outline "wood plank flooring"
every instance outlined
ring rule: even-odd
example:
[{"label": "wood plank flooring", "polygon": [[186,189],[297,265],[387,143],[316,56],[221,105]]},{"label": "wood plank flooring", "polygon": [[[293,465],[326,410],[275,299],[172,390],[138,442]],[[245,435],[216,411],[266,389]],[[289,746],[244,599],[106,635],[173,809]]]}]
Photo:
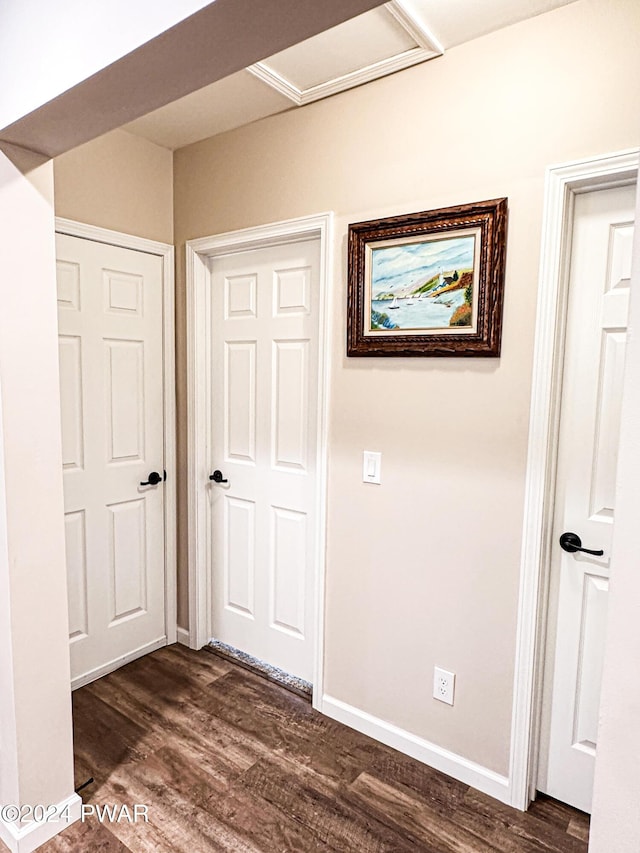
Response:
[{"label": "wood plank flooring", "polygon": [[308,701],[216,655],[174,646],[155,652],[74,693],[74,719],[77,786],[93,775],[95,782],[81,793],[86,804],[148,805],[149,823],[101,822],[93,815],[41,847],[42,853],[207,853],[214,851],[271,853],[327,851],[369,853],[587,853],[588,817],[547,798],[537,801],[525,815],[313,711]]}]

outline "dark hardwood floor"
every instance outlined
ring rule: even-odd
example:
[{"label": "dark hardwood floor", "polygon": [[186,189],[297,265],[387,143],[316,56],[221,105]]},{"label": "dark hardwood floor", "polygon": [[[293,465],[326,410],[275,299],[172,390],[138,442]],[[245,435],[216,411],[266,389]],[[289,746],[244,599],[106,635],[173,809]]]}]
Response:
[{"label": "dark hardwood floor", "polygon": [[74,718],[77,786],[93,775],[95,782],[81,793],[87,805],[148,805],[149,822],[100,822],[95,815],[77,823],[39,849],[44,853],[170,853],[207,853],[211,851],[254,851],[261,853],[336,851],[343,853],[405,853],[419,851],[426,853],[586,853],[589,818],[548,798],[537,801],[525,815],[316,713],[304,699],[207,651],[193,652],[175,645],[149,655],[74,693]]}]

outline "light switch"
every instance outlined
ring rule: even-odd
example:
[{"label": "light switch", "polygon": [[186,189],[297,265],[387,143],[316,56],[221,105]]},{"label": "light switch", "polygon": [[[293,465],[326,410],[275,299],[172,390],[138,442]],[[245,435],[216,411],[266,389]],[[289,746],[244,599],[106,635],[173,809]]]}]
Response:
[{"label": "light switch", "polygon": [[363,451],[363,482],[368,483],[377,484],[381,484],[381,453],[379,452]]}]

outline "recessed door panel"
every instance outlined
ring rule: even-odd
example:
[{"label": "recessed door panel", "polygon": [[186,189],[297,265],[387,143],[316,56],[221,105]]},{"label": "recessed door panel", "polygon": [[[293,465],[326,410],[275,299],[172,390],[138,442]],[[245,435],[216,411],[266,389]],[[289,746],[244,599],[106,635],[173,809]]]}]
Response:
[{"label": "recessed door panel", "polygon": [[613,519],[617,462],[618,438],[620,430],[623,374],[626,348],[626,331],[617,332],[606,329],[603,333],[601,371],[600,381],[598,389],[596,439],[594,443],[594,454],[592,463],[593,477],[591,485],[590,518],[609,522]]},{"label": "recessed door panel", "polygon": [[610,256],[609,289],[628,289],[630,285],[634,229],[633,223],[614,223],[610,235]]},{"label": "recessed door panel", "polygon": [[225,458],[251,463],[255,461],[256,423],[256,341],[235,341],[226,343],[225,350]]},{"label": "recessed door panel", "polygon": [[145,432],[144,406],[145,402],[144,375],[144,342],[128,340],[105,340],[107,372],[106,383],[107,407],[108,458],[111,463],[144,459],[145,454],[144,444]]},{"label": "recessed door panel", "polygon": [[122,271],[104,270],[103,275],[105,302],[105,310],[112,313],[121,314],[125,316],[136,316],[141,317],[143,313],[143,290],[144,280],[141,275],[129,274]]},{"label": "recessed door panel", "polygon": [[69,637],[72,642],[87,636],[89,632],[88,619],[87,578],[86,527],[85,511],[65,513],[65,539],[67,566],[67,574],[69,609]]},{"label": "recessed door panel", "polygon": [[607,580],[601,577],[585,574],[583,584],[583,595],[581,619],[581,633],[579,651],[577,687],[575,706],[574,745],[582,748],[594,757],[597,739],[599,707],[604,655],[608,593],[609,584]]},{"label": "recessed door panel", "polygon": [[278,270],[274,272],[274,315],[301,314],[309,314],[311,307],[311,285],[313,270],[309,267]]},{"label": "recessed door panel", "polygon": [[252,616],[254,609],[255,538],[255,502],[231,497],[225,497],[226,539],[225,583],[227,607],[247,616]]},{"label": "recessed door panel", "polygon": [[272,566],[271,615],[273,627],[283,629],[304,638],[306,561],[308,549],[307,536],[307,514],[278,507],[272,507],[272,545],[273,551]]},{"label": "recessed door panel", "polygon": [[118,620],[147,610],[147,585],[146,532],[147,528],[144,497],[138,499],[109,506],[111,534],[110,567],[112,598],[112,624]]},{"label": "recessed door panel", "polygon": [[273,362],[274,368],[272,418],[273,454],[273,465],[302,470],[307,468],[307,444],[309,428],[308,408],[309,396],[309,341],[273,341]]},{"label": "recessed door panel", "polygon": [[82,386],[82,367],[81,338],[77,336],[69,336],[59,335],[59,342],[60,386],[61,406],[63,468],[67,470],[82,469],[84,464],[84,416]]},{"label": "recessed door panel", "polygon": [[256,317],[257,305],[257,277],[254,273],[248,275],[232,276],[225,278],[225,319],[231,319],[245,317]]},{"label": "recessed door panel", "polygon": [[57,293],[57,300],[59,309],[70,311],[79,312],[81,307],[80,300],[80,265],[77,263],[58,259],[56,263]]}]

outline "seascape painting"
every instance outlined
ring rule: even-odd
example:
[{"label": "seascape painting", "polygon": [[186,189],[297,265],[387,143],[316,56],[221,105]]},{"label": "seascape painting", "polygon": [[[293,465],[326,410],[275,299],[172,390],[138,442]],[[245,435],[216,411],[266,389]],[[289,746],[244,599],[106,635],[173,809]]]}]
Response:
[{"label": "seascape painting", "polygon": [[347,356],[471,356],[496,357],[500,356],[507,231],[507,198],[489,200],[353,223],[348,227]]},{"label": "seascape painting", "polygon": [[453,329],[458,332],[472,329],[474,324],[473,292],[475,276],[477,235],[469,232],[463,236],[453,236],[440,239],[433,238],[372,248],[370,258],[370,333],[409,332],[425,333]]}]

